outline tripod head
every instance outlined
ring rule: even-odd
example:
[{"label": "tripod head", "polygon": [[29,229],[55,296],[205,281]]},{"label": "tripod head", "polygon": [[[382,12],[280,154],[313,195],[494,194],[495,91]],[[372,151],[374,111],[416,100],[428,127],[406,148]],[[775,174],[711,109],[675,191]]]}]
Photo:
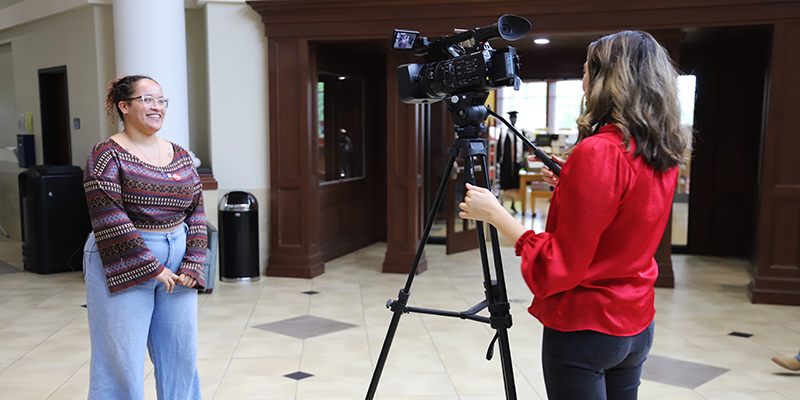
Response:
[{"label": "tripod head", "polygon": [[489,110],[484,104],[488,96],[488,92],[469,92],[461,94],[454,95],[446,99],[452,120],[456,126],[455,130],[457,138],[466,138],[464,139],[478,138],[485,129],[483,122],[489,115]]},{"label": "tripod head", "polygon": [[488,96],[488,92],[478,91],[480,92],[469,92],[451,96],[446,98],[451,117],[456,127],[455,131],[458,139],[477,139],[485,131],[485,127],[482,122],[490,115],[504,123],[529,149],[533,151],[537,158],[541,161],[557,175],[560,176],[561,167],[552,160],[547,154],[537,147],[525,136],[520,132],[510,123],[501,116],[491,110],[484,104]]}]

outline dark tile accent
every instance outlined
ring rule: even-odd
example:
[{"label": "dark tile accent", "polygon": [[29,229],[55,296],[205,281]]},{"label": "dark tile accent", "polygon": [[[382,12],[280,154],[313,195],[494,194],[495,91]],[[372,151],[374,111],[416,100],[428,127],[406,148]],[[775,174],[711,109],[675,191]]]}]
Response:
[{"label": "dark tile accent", "polygon": [[20,273],[24,272],[23,270],[14,266],[3,261],[0,261],[0,275],[7,274],[16,273]]},{"label": "dark tile accent", "polygon": [[302,292],[303,294],[312,295],[320,293],[320,292],[315,291],[311,290],[311,291]]},{"label": "dark tile accent", "polygon": [[356,327],[355,325],[307,315],[300,317],[254,326],[255,328],[286,335],[301,339],[306,339]]},{"label": "dark tile accent", "polygon": [[753,334],[752,334],[737,332],[734,331],[734,332],[729,333],[729,336],[734,336],[746,338],[749,338],[753,336]]},{"label": "dark tile accent", "polygon": [[315,375],[310,374],[300,371],[297,372],[285,375],[283,376],[291,379],[298,380],[298,381],[306,378],[314,376]]},{"label": "dark tile accent", "polygon": [[729,371],[729,369],[722,368],[664,357],[649,355],[643,367],[641,378],[652,381],[686,388],[693,389]]}]

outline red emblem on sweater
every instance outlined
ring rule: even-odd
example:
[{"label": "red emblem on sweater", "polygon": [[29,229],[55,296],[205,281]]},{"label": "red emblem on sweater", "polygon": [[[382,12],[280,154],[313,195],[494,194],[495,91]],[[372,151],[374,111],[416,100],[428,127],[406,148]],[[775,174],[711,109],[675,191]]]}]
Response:
[{"label": "red emblem on sweater", "polygon": [[172,179],[176,181],[178,181],[182,178],[181,177],[178,173],[175,173],[172,175]]}]

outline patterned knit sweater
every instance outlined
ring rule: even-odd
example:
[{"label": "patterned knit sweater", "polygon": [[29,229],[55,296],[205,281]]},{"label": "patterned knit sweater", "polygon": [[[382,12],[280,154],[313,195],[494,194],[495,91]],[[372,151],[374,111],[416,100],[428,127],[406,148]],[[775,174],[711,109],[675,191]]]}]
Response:
[{"label": "patterned knit sweater", "polygon": [[146,163],[128,152],[110,137],[96,144],[88,157],[84,185],[92,226],[110,291],[113,293],[146,281],[159,275],[165,268],[148,249],[137,228],[161,229],[179,227],[185,222],[188,226],[186,254],[176,274],[184,273],[196,279],[198,288],[205,288],[203,266],[207,245],[206,221],[204,211],[201,182],[188,152],[172,142],[174,158],[168,166],[160,167]]}]

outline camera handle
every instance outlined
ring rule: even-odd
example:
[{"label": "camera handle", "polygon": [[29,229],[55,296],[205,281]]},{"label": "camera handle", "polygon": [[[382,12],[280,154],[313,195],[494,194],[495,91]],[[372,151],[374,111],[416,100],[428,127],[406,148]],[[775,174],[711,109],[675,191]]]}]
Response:
[{"label": "camera handle", "polygon": [[[478,137],[482,128],[481,119],[468,125],[456,127],[457,138],[448,152],[450,156],[438,188],[434,203],[427,218],[422,238],[404,288],[400,290],[397,300],[389,300],[386,305],[393,313],[365,400],[373,400],[392,343],[402,314],[410,312],[460,318],[489,324],[496,332],[485,357],[491,360],[495,343],[498,343],[505,390],[506,400],[517,400],[509,342],[508,329],[512,326],[512,321],[506,289],[498,236],[496,227],[489,225],[496,279],[492,279],[489,267],[483,222],[476,220],[476,226],[484,280],[485,300],[465,311],[460,312],[428,309],[407,306],[411,286],[416,273],[438,209],[444,197],[445,190],[456,159],[461,153],[465,161],[465,181],[476,186],[489,187],[487,168],[487,149],[486,140]],[[480,112],[475,105],[468,105],[463,115],[469,115],[476,119],[480,116]],[[479,165],[484,174],[483,182],[479,185],[475,175],[476,167],[474,157],[479,158]],[[488,308],[490,317],[478,316],[477,313]],[[451,106],[451,115],[458,115],[460,111]]]},{"label": "camera handle", "polygon": [[533,151],[535,156],[554,172],[556,176],[560,176],[561,167],[554,161],[542,150],[537,147],[525,136],[520,132],[510,123],[500,115],[487,108],[487,113],[497,119],[501,121],[527,146]]}]

